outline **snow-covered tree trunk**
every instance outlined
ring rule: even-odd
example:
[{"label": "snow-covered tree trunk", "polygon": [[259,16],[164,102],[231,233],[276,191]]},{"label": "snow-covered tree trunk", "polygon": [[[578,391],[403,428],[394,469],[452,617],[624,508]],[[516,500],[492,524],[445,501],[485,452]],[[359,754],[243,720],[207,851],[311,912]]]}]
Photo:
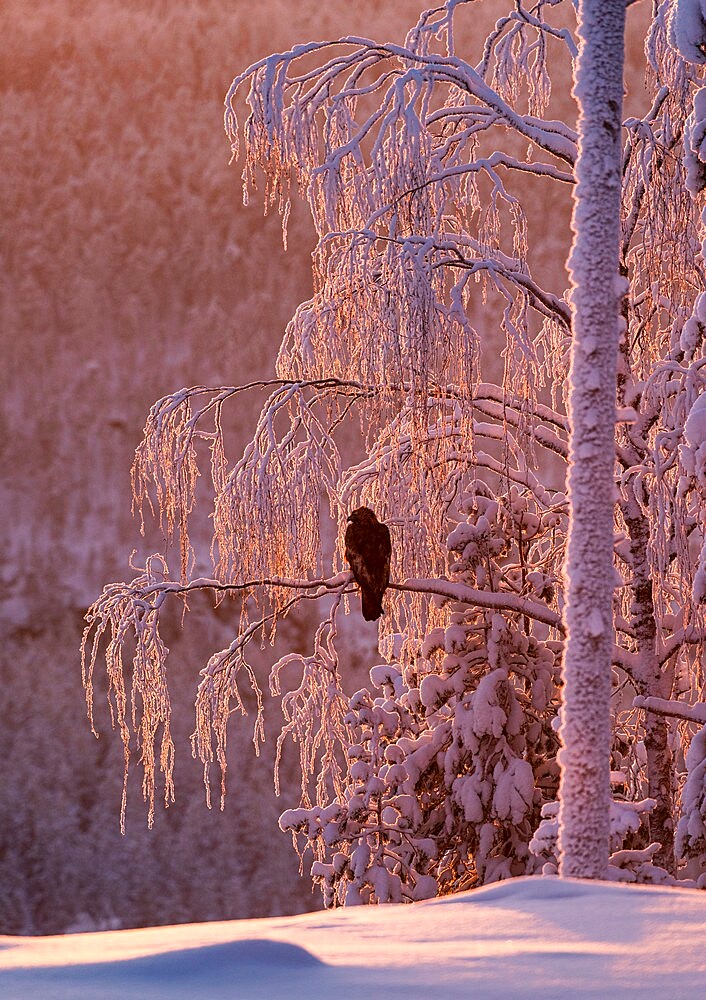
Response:
[{"label": "snow-covered tree trunk", "polygon": [[573,335],[570,378],[569,413],[571,427],[569,476],[570,524],[566,565],[568,634],[564,669],[559,832],[560,868],[561,875],[598,878],[606,876],[609,855],[610,749],[610,707],[613,630],[614,431],[620,295],[618,264],[621,184],[621,110],[622,106],[625,0],[583,0],[579,6],[579,34],[581,41],[574,92],[579,104],[579,149],[573,223],[574,241],[569,265],[572,279]]},{"label": "snow-covered tree trunk", "polygon": [[[626,490],[627,496],[623,503],[623,516],[629,534],[633,577],[631,586],[634,630],[637,656],[635,679],[641,695],[648,696],[655,693],[668,698],[671,692],[671,672],[664,671],[657,654],[657,635],[652,577],[648,557],[649,525],[634,491],[634,486]],[[651,840],[659,842],[660,847],[654,858],[654,863],[675,874],[674,841],[672,755],[668,740],[669,734],[666,716],[648,712],[645,716],[644,744],[647,758],[647,794],[656,802],[649,821]]]}]

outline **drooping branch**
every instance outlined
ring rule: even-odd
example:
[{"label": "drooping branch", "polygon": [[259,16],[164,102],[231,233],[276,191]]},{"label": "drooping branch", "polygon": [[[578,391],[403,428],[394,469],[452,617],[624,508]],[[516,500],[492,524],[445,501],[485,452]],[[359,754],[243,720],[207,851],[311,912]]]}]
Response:
[{"label": "drooping branch", "polygon": [[[348,745],[345,724],[347,702],[341,689],[336,646],[337,619],[343,593],[339,591],[326,618],[318,627],[314,639],[312,655],[288,654],[275,663],[270,674],[270,690],[273,695],[282,697],[282,706],[285,722],[277,740],[274,781],[276,793],[280,791],[279,770],[284,744],[290,738],[297,744],[300,757],[301,787],[302,804],[310,806],[309,777],[318,771],[315,794],[318,805],[323,805],[329,795],[342,795],[342,766]],[[282,673],[292,665],[301,668],[301,680],[297,687],[291,686],[282,694]]]},{"label": "drooping branch", "polygon": [[[153,600],[144,599],[144,591],[159,584],[168,572],[162,557],[156,555],[147,560],[145,568],[127,589],[123,584],[111,584],[86,614],[87,625],[83,634],[81,648],[82,672],[89,718],[95,735],[93,706],[94,698],[93,676],[102,641],[107,638],[105,657],[109,684],[108,699],[113,727],[119,728],[123,745],[124,771],[120,818],[121,828],[124,832],[130,757],[131,719],[143,768],[143,796],[148,804],[148,824],[152,825],[154,813],[156,761],[165,777],[164,802],[167,807],[174,798],[173,772],[174,747],[171,735],[171,709],[165,665],[168,650],[161,638],[159,627],[159,613],[165,594],[157,591]],[[126,689],[123,659],[123,645],[129,637],[135,645],[129,694]],[[155,747],[161,732],[159,753]]]}]

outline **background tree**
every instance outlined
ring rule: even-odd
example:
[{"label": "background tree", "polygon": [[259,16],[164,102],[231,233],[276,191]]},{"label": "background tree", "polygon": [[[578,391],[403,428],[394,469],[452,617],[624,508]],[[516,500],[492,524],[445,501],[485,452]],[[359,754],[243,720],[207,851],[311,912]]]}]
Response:
[{"label": "background tree", "polygon": [[[261,184],[266,208],[277,206],[287,229],[292,182],[306,198],[317,230],[313,297],[299,307],[282,340],[274,380],[244,386],[184,389],[154,404],[132,469],[136,508],[154,504],[168,542],[180,545],[180,574],[174,579],[162,555],[150,558],[131,583],[110,585],[88,613],[84,668],[89,706],[98,651],[106,638],[110,696],[123,739],[127,780],[133,734],[144,766],[144,791],[152,814],[158,765],[170,800],[173,762],[165,647],[159,632],[160,613],[170,594],[186,602],[194,589],[237,596],[238,634],[201,672],[192,749],[204,763],[207,793],[214,759],[225,791],[227,723],[235,708],[243,712],[242,679],[258,696],[255,743],[262,739],[262,701],[246,654],[252,641],[272,641],[279,622],[304,600],[326,599],[328,610],[309,655],[293,654],[274,664],[270,686],[281,698],[286,721],[277,746],[294,737],[302,768],[301,807],[281,822],[312,844],[329,901],[352,900],[409,898],[537,868],[556,829],[556,741],[552,736],[564,642],[568,366],[573,332],[588,364],[601,347],[574,326],[565,287],[549,288],[533,249],[524,205],[544,184],[568,197],[576,179],[577,135],[571,123],[552,118],[552,79],[568,80],[578,58],[573,5],[566,3],[515,4],[474,53],[476,3],[451,1],[422,15],[402,45],[357,38],[303,45],[260,61],[236,78],[227,96],[225,124],[236,158],[244,142],[244,191]],[[702,328],[688,323],[702,279],[694,205],[688,196],[681,150],[693,71],[667,43],[669,2],[655,10],[646,38],[648,107],[623,122],[619,264],[624,283],[611,285],[607,311],[625,293],[618,373],[618,421],[614,442],[613,756],[615,784],[633,804],[618,810],[612,866],[623,878],[671,878],[676,872],[672,830],[690,730],[671,728],[674,711],[693,720],[701,696],[701,594],[698,587],[699,491],[679,457],[684,415],[701,390]],[[373,683],[381,692],[345,696],[341,685],[342,627],[351,580],[342,558],[343,529],[350,508],[369,505],[393,530],[392,572]],[[263,384],[271,390],[250,444],[232,468],[226,460],[221,421],[227,404]],[[210,470],[213,510],[212,568],[207,575],[188,534],[203,460]],[[592,642],[612,634],[606,612],[575,606]],[[599,294],[581,270],[591,265],[579,247],[572,261],[577,298]],[[612,426],[612,407],[581,410],[602,432]],[[572,455],[576,469],[596,456],[592,433]],[[505,336],[501,362],[486,349],[489,330]],[[122,649],[130,635],[136,648],[127,686]],[[590,375],[599,387],[611,385],[610,360]],[[246,91],[249,114],[240,128],[237,104]],[[616,19],[611,60],[623,49]],[[570,825],[578,831],[582,818],[574,803]],[[602,858],[587,862],[592,875],[603,869]]]}]

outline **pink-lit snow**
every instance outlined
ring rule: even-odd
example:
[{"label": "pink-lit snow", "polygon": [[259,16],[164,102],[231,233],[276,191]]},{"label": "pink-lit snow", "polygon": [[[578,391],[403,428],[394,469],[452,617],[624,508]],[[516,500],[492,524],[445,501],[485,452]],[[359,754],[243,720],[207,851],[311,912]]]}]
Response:
[{"label": "pink-lit snow", "polygon": [[706,895],[700,891],[537,877],[511,880],[452,897],[410,905],[362,907],[297,916],[39,938],[0,937],[0,996],[5,1000],[163,1000],[226,1000],[310,1000],[314,998],[427,998],[492,1000],[614,1000],[618,998],[690,1000],[706,995]]}]

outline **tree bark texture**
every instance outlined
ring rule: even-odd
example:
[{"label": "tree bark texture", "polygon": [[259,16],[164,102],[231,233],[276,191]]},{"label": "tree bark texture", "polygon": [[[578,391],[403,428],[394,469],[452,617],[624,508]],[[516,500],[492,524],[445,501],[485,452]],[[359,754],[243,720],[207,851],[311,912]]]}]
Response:
[{"label": "tree bark texture", "polygon": [[617,362],[620,316],[619,250],[621,179],[621,119],[623,87],[625,0],[583,0],[579,5],[580,48],[574,90],[579,106],[579,146],[573,220],[574,240],[569,264],[572,284],[573,335],[569,392],[570,445],[569,476],[570,525],[565,568],[567,640],[565,656],[560,760],[559,869],[562,876],[598,878],[607,875],[610,822],[610,704],[613,643],[613,535],[615,492],[615,426]]}]

